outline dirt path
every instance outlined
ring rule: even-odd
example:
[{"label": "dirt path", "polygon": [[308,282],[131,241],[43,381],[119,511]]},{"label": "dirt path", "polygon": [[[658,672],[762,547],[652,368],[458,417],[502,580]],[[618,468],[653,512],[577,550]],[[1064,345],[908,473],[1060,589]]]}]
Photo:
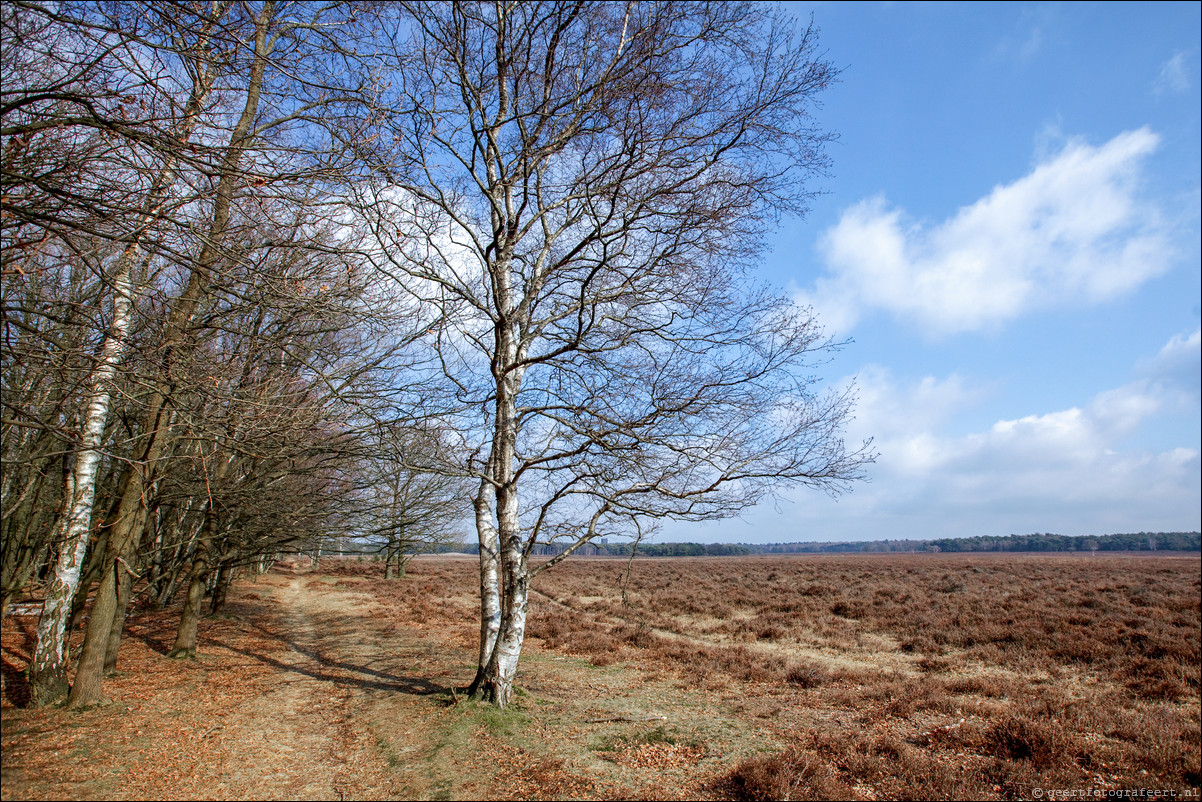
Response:
[{"label": "dirt path", "polygon": [[[4,700],[3,799],[98,798],[192,798],[297,799],[394,798],[405,795],[365,720],[381,697],[401,697],[400,707],[429,708],[446,687],[398,670],[406,655],[430,650],[378,615],[371,599],[346,582],[304,573],[276,572],[255,584],[244,583],[230,600],[228,615],[205,622],[196,661],[167,661],[162,655],[172,635],[170,614],[146,615],[132,620],[122,654],[120,674],[106,682],[107,705],[79,713],[17,709]],[[27,656],[34,620],[5,621],[4,656],[8,677],[13,677]],[[421,733],[410,727],[411,752],[421,747]]]},{"label": "dirt path", "polygon": [[274,634],[283,648],[262,658],[276,662],[280,676],[263,692],[224,718],[220,738],[234,741],[238,750],[213,768],[212,775],[222,795],[251,798],[261,795],[276,798],[327,799],[371,795],[364,778],[370,776],[374,754],[356,739],[352,722],[355,712],[364,706],[364,684],[355,682],[356,666],[338,651],[331,652],[316,631],[312,620],[331,606],[346,608],[342,593],[321,597],[312,594],[302,576],[294,576],[271,589],[281,614]]}]

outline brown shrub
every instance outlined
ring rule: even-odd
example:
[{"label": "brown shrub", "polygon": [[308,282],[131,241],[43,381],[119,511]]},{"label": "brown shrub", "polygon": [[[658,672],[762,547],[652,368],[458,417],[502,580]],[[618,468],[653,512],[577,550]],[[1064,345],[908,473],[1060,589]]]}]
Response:
[{"label": "brown shrub", "polygon": [[741,800],[839,800],[852,798],[852,789],[839,780],[835,771],[814,754],[796,749],[770,756],[749,758],[739,763],[728,777],[729,786],[735,798]]},{"label": "brown shrub", "polygon": [[[815,724],[816,730],[836,733],[829,748],[803,737],[795,747],[824,761],[841,783],[867,785],[881,798],[1019,797],[1035,787],[1073,787],[1104,769],[1117,782],[1198,783],[1197,695],[1202,672],[1198,558],[1046,555],[783,556],[778,558],[634,561],[625,605],[617,592],[624,568],[602,561],[568,562],[545,575],[546,591],[558,599],[590,598],[554,632],[568,649],[581,650],[573,632],[625,622],[610,633],[625,649],[622,659],[654,658],[656,670],[681,671],[685,688],[711,681],[727,689],[748,679],[760,686],[747,693],[780,693],[764,682],[804,689],[807,707],[851,711],[862,737],[847,732],[848,721]],[[859,652],[862,660],[832,672],[789,652],[793,644]],[[873,666],[878,642],[867,635],[893,639],[921,674],[902,677],[884,660]],[[933,724],[968,717],[963,728],[931,731]],[[441,576],[437,585],[450,587],[475,581]],[[902,745],[895,751],[878,738],[886,735]],[[656,633],[656,629],[678,632],[680,639]],[[588,645],[615,651],[612,645],[595,642]]]},{"label": "brown shrub", "polygon": [[1164,777],[1188,787],[1198,787],[1202,779],[1202,735],[1197,719],[1169,704],[1159,704],[1149,708],[1134,722],[1138,730],[1145,762],[1157,769]]},{"label": "brown shrub", "polygon": [[782,627],[774,623],[768,623],[757,627],[755,634],[757,639],[770,641],[780,639],[787,633]]},{"label": "brown shrub", "polygon": [[864,617],[867,612],[867,606],[857,601],[840,601],[833,604],[830,608],[832,614],[840,617],[852,619],[859,619]]},{"label": "brown shrub", "polygon": [[601,667],[613,664],[617,661],[618,657],[611,651],[602,651],[594,653],[590,656],[590,663],[595,666]]},{"label": "brown shrub", "polygon": [[799,687],[808,689],[818,687],[827,683],[830,679],[828,672],[820,666],[812,662],[792,662],[786,667],[784,676],[786,681],[791,684]]},{"label": "brown shrub", "polygon": [[942,673],[948,671],[952,668],[952,663],[948,660],[940,657],[924,656],[918,662],[918,668],[924,672],[929,673]]},{"label": "brown shrub", "polygon": [[785,664],[783,659],[778,657],[770,657],[752,652],[742,645],[734,647],[714,650],[712,659],[716,660],[718,667],[734,677],[745,681],[760,682],[776,679],[783,671]]},{"label": "brown shrub", "polygon": [[945,652],[944,648],[938,643],[928,634],[919,634],[910,637],[902,641],[899,647],[902,652],[913,654],[925,654],[940,655]]},{"label": "brown shrub", "polygon": [[952,679],[945,684],[947,691],[956,694],[974,694],[986,697],[995,698],[1006,697],[1013,692],[1012,684],[1002,677],[988,674]]},{"label": "brown shrub", "polygon": [[1039,721],[1026,716],[1015,715],[995,724],[988,732],[988,738],[996,755],[1007,759],[1028,761],[1037,768],[1047,768],[1062,763],[1069,750],[1069,738],[1060,723],[1049,720]]},{"label": "brown shrub", "polygon": [[1147,699],[1174,701],[1190,695],[1192,684],[1196,693],[1197,674],[1184,669],[1183,664],[1172,657],[1164,656],[1154,659],[1143,656],[1136,656],[1118,669],[1115,673],[1118,678],[1139,697]]}]

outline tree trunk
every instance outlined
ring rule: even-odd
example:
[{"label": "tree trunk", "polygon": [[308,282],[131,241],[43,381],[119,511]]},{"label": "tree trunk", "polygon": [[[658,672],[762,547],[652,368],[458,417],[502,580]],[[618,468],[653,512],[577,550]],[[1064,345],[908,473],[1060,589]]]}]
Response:
[{"label": "tree trunk", "polygon": [[106,676],[114,673],[116,669],[121,638],[132,594],[133,574],[125,565],[121,565],[118,569],[117,605],[109,635],[103,672]]},{"label": "tree trunk", "polygon": [[[94,704],[102,700],[102,681],[111,631],[118,604],[119,563],[113,562],[107,565],[100,578],[95,598],[90,609],[89,621],[76,672],[76,678],[70,692],[69,707],[76,709]],[[102,629],[98,624],[99,620],[105,622]]]},{"label": "tree trunk", "polygon": [[171,650],[167,656],[172,659],[195,658],[197,629],[209,571],[209,554],[216,532],[216,513],[210,506],[206,511],[204,532],[198,540],[190,572],[190,581],[175,641]]},{"label": "tree trunk", "polygon": [[509,703],[525,632],[529,582],[528,567],[522,547],[517,492],[512,469],[516,441],[515,402],[519,377],[511,374],[504,383],[506,392],[499,393],[498,406],[499,456],[494,465],[493,475],[497,481],[495,496],[497,525],[494,531],[500,550],[501,593],[499,631],[484,670],[473,683],[472,694],[503,708]]},{"label": "tree trunk", "polygon": [[[69,631],[67,624],[72,608],[83,554],[77,552],[69,558],[60,555],[56,565],[54,577],[47,587],[42,613],[39,621],[34,653],[28,672],[31,706],[44,706],[59,701],[68,691],[67,675]],[[81,551],[86,547],[87,540],[74,544],[74,548]],[[73,497],[69,494],[65,500],[73,508]],[[70,519],[65,515],[61,520],[65,528]]]},{"label": "tree trunk", "polygon": [[201,608],[203,601],[205,586],[205,573],[207,566],[204,560],[198,557],[193,563],[189,585],[175,641],[167,657],[173,659],[181,659],[194,658],[196,651],[196,639]]},{"label": "tree trunk", "polygon": [[478,698],[503,708],[511,701],[514,681],[524,638],[528,607],[529,578],[528,567],[521,550],[522,542],[515,528],[506,533],[507,527],[502,523],[501,530],[505,535],[505,547],[502,560],[504,591],[500,629],[487,666],[479,683],[477,692]]},{"label": "tree trunk", "polygon": [[[517,437],[517,399],[525,370],[518,365],[519,350],[510,267],[511,253],[503,248],[489,270],[494,283],[499,317],[494,329],[496,361],[493,370],[496,383],[496,399],[493,441],[488,467],[475,501],[477,527],[480,544],[482,617],[481,624],[481,666],[469,690],[469,694],[503,707],[508,703],[524,636],[528,581],[519,528],[518,496],[514,471]],[[490,488],[495,499],[496,523],[494,527],[487,500]],[[499,593],[499,605],[493,595]]]},{"label": "tree trunk", "polygon": [[232,582],[234,570],[232,557],[225,557],[220,563],[210,606],[210,614],[215,615],[225,606],[228,596],[228,592]]},{"label": "tree trunk", "polygon": [[102,566],[108,540],[107,532],[102,531],[90,541],[84,566],[73,603],[70,622],[68,628],[70,632],[78,631],[82,626],[89,596],[92,588],[99,579],[102,572]]},{"label": "tree trunk", "polygon": [[[150,188],[134,231],[134,238],[119,257],[114,276],[113,297],[114,310],[111,328],[106,334],[100,360],[91,381],[91,394],[81,445],[72,474],[73,507],[65,531],[68,544],[60,555],[52,597],[48,594],[44,610],[45,626],[39,621],[39,641],[46,640],[46,646],[36,649],[30,672],[34,684],[44,684],[35,678],[43,672],[58,676],[65,656],[63,633],[65,623],[63,617],[77,589],[79,566],[90,528],[95,493],[96,473],[100,458],[98,449],[106,426],[112,383],[124,353],[132,323],[132,268],[139,255],[142,239],[155,219],[175,178],[175,161],[171,158],[161,169]],[[189,140],[199,118],[200,109],[212,83],[194,82],[178,133],[180,143]],[[106,642],[112,624],[110,620],[102,623]],[[103,661],[95,658],[97,672],[103,668]],[[95,697],[99,698],[99,684],[97,680]],[[99,631],[94,641],[99,644]]]},{"label": "tree trunk", "polygon": [[156,609],[164,609],[170,605],[174,598],[182,570],[181,565],[188,562],[193,547],[190,543],[188,548],[183,549],[181,557],[178,561],[173,561],[169,570],[166,575],[164,585],[155,600]]},{"label": "tree trunk", "polygon": [[[221,256],[223,241],[228,229],[235,186],[243,179],[238,166],[249,142],[253,122],[257,112],[268,55],[267,30],[275,10],[273,2],[263,4],[256,19],[254,53],[243,111],[231,134],[219,167],[220,177],[214,197],[208,232],[184,290],[172,305],[162,339],[166,354],[183,342],[185,330],[201,300],[208,277]],[[120,528],[122,536],[110,535],[110,554],[114,561],[129,558],[145,527],[146,501],[155,464],[166,450],[165,424],[169,418],[170,365],[164,367],[159,386],[151,396],[146,415],[148,438],[143,457],[129,474],[131,478],[122,500],[116,529]],[[73,708],[92,704],[100,698],[101,680],[116,601],[115,591],[109,583],[103,583],[90,620],[76,676],[76,686],[83,685],[79,693],[73,687],[69,703]]]},{"label": "tree trunk", "polygon": [[139,249],[136,241],[128,246],[119,259],[114,279],[113,318],[110,331],[106,334],[99,361],[90,381],[91,393],[78,452],[63,496],[68,500],[69,512],[62,526],[62,547],[55,568],[54,580],[49,585],[38,627],[37,640],[30,666],[31,699],[34,705],[43,706],[61,698],[66,688],[68,621],[79,583],[82,564],[90,535],[98,471],[101,463],[100,448],[107,422],[113,384],[119,364],[122,360],[132,322],[132,269]]},{"label": "tree trunk", "polygon": [[481,481],[480,489],[473,501],[475,511],[479,546],[480,580],[480,636],[477,673],[468,689],[468,694],[473,697],[478,695],[500,630],[501,608],[499,584],[499,551],[496,528],[493,523],[491,509],[488,503],[487,494],[492,485],[486,479]]},{"label": "tree trunk", "polygon": [[144,470],[132,470],[123,496],[118,522],[111,528],[105,553],[100,582],[91,609],[69,702],[70,708],[81,708],[101,701],[103,675],[108,657],[117,607],[120,573],[124,570],[121,563],[133,550],[130,540],[136,544],[143,530],[146,510],[142,493],[149,490],[143,480]]}]

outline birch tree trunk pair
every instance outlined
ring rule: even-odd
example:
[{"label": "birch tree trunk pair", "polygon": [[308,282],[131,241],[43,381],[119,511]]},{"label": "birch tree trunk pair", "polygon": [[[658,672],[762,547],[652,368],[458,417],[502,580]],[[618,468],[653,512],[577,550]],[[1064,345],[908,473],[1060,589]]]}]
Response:
[{"label": "birch tree trunk pair", "polygon": [[[807,311],[794,309],[787,298],[753,287],[745,275],[776,215],[804,213],[810,179],[827,164],[821,148],[830,137],[808,118],[818,95],[836,72],[817,55],[815,34],[762,3],[531,3],[400,5],[402,37],[388,54],[397,77],[381,105],[374,183],[357,189],[356,207],[378,236],[377,263],[429,317],[430,369],[446,377],[446,419],[462,435],[468,459],[466,472],[480,483],[473,502],[480,553],[480,649],[471,694],[501,706],[510,703],[530,608],[530,583],[537,574],[598,536],[639,532],[642,518],[710,519],[733,515],[781,485],[803,484],[835,492],[860,476],[870,448],[846,449],[839,433],[851,410],[851,390],[817,393],[812,368],[833,346]],[[567,547],[561,556],[534,567],[529,560],[534,548],[555,541]]]},{"label": "birch tree trunk pair", "polygon": [[[114,317],[90,384],[93,388],[80,447],[72,474],[71,511],[65,520],[63,545],[43,612],[29,678],[35,702],[42,705],[57,700],[66,688],[66,613],[78,588],[79,571],[91,528],[97,469],[112,389],[130,331],[133,304],[132,271],[139,254],[139,242],[170,194],[179,155],[162,168],[143,207],[135,239],[120,257],[113,281]],[[93,605],[71,696],[71,706],[89,705],[100,699],[101,679],[106,665],[113,666],[121,632],[112,635],[129,558],[144,530],[154,467],[167,450],[171,393],[167,368],[149,400],[143,418],[144,444],[125,480],[116,517],[107,541],[102,579]],[[246,102],[220,162],[220,175],[207,235],[185,288],[172,306],[163,335],[163,347],[168,354],[182,343],[184,331],[197,307],[210,271],[219,258],[228,223],[235,184],[241,177],[239,166],[257,111],[267,56],[267,30],[274,13],[274,3],[265,3],[255,21],[255,53],[247,83]],[[176,155],[188,147],[218,73],[209,60],[210,34],[216,18],[196,31],[190,55],[194,62],[192,91],[171,144]]]},{"label": "birch tree trunk pair", "polygon": [[[62,543],[40,617],[29,676],[32,699],[36,705],[51,704],[67,694],[67,646],[69,614],[78,589],[82,565],[92,529],[93,506],[110,403],[132,328],[134,307],[133,269],[141,254],[140,242],[149,234],[172,189],[179,156],[169,158],[155,178],[135,226],[133,240],[118,258],[112,281],[113,314],[96,367],[89,379],[90,398],[73,467],[65,485],[64,498],[70,499],[57,542]],[[213,85],[213,71],[201,70],[195,74],[191,93],[174,136],[179,149],[187,146],[196,128],[203,104]],[[114,565],[113,600],[129,578],[120,575],[121,567]],[[205,60],[207,31],[202,31],[194,53],[199,63]],[[106,650],[110,635],[106,629]],[[126,475],[132,478],[136,470]]]}]

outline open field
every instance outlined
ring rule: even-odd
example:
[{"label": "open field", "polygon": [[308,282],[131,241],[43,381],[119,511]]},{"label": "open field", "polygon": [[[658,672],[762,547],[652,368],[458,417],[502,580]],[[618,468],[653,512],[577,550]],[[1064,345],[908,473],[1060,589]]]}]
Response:
[{"label": "open field", "polygon": [[575,563],[549,573],[541,591],[564,604],[542,613],[532,631],[556,647],[586,654],[597,664],[655,655],[669,665],[684,666],[695,684],[729,689],[744,696],[744,715],[759,719],[784,750],[746,763],[734,774],[752,795],[838,797],[849,792],[871,798],[1027,797],[1034,788],[1171,788],[1186,792],[1199,786],[1199,563],[1197,558],[1031,556],[864,556],[643,561],[633,563],[623,602],[619,589],[625,563]]},{"label": "open field", "polygon": [[475,560],[418,559],[406,578],[385,583],[374,563],[327,563],[322,572],[286,569],[235,586],[229,614],[202,624],[199,660],[182,664],[162,657],[170,641],[170,614],[145,611],[132,619],[119,675],[105,687],[114,703],[80,713],[15,709],[34,618],[14,615],[4,622],[3,799],[96,798],[745,798],[1052,798],[1059,789],[1151,789],[1196,795],[1199,782],[1200,562],[1193,556],[833,555],[829,556],[634,560],[596,559],[568,561],[538,578],[517,702],[504,714],[456,699],[450,689],[470,681],[475,660]]}]

